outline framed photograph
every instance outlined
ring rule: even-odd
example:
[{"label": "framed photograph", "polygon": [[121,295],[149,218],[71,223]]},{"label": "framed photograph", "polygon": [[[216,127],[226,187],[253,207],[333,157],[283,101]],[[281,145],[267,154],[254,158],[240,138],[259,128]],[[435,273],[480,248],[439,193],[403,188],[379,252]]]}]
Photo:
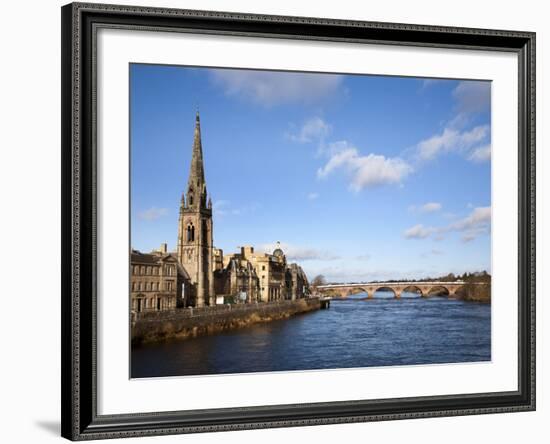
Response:
[{"label": "framed photograph", "polygon": [[62,436],[79,440],[535,410],[535,34],[526,32],[91,4],[73,3],[62,7]]}]

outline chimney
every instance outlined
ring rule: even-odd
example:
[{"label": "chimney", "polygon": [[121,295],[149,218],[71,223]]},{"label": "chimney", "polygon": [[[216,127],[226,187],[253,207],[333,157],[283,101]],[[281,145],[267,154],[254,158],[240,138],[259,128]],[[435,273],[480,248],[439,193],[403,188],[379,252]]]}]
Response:
[{"label": "chimney", "polygon": [[161,243],[159,251],[164,254],[168,253],[167,252],[167,243]]}]

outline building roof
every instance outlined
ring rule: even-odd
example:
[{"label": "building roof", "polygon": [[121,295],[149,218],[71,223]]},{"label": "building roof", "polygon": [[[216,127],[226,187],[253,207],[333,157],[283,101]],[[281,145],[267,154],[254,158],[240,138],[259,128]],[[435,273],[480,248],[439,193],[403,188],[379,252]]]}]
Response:
[{"label": "building roof", "polygon": [[152,265],[153,264],[158,264],[160,259],[159,255],[153,254],[142,253],[136,250],[132,250],[131,257],[131,263],[148,264]]},{"label": "building roof", "polygon": [[177,269],[177,273],[181,275],[184,279],[189,280],[190,278],[189,274],[182,265],[178,262],[176,253],[169,253],[165,254],[159,253],[142,253],[137,250],[132,250],[131,255],[131,264],[150,265],[159,265],[164,262],[168,261],[176,263]]}]

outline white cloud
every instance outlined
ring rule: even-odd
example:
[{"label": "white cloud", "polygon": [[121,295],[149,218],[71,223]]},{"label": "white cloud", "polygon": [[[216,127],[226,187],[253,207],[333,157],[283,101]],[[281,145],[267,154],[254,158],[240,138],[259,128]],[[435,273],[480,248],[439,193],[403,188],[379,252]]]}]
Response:
[{"label": "white cloud", "polygon": [[426,79],[422,79],[422,89],[424,89],[437,84],[445,82],[445,79],[427,78]]},{"label": "white cloud", "polygon": [[441,204],[437,202],[429,202],[427,203],[419,206],[415,205],[412,205],[408,206],[408,211],[414,213],[414,212],[429,213],[438,211],[442,209],[442,204]]},{"label": "white cloud", "polygon": [[[491,99],[491,83],[486,81],[460,81],[452,92],[455,103],[455,115],[445,126],[443,131],[419,142],[414,149],[417,159],[421,161],[427,161],[432,160],[442,154],[452,152],[462,153],[470,160],[476,162],[482,162],[490,159],[490,125],[480,125],[468,130],[463,129],[470,123],[476,114],[490,109]],[[423,80],[423,88],[436,82],[436,80],[427,79]]]},{"label": "white cloud", "polygon": [[156,220],[168,214],[168,212],[169,212],[167,208],[162,208],[152,207],[139,213],[138,214],[138,218],[142,220],[151,221]]},{"label": "white cloud", "polygon": [[482,112],[490,108],[491,100],[491,83],[487,81],[461,81],[453,91],[453,96],[456,100],[458,113],[475,113]]},{"label": "white cloud", "polygon": [[430,202],[423,205],[422,204],[421,211],[424,212],[428,213],[431,212],[435,212],[441,210],[442,206],[440,203],[434,202]]},{"label": "white cloud", "polygon": [[465,218],[455,222],[449,226],[450,229],[456,231],[467,231],[476,229],[481,228],[488,228],[491,223],[491,207],[477,207]]},{"label": "white cloud", "polygon": [[357,192],[367,187],[386,184],[398,184],[412,172],[412,167],[401,158],[387,158],[382,155],[370,154],[365,156],[361,156],[356,148],[350,145],[345,141],[341,141],[330,145],[328,150],[332,153],[330,158],[324,167],[318,169],[317,174],[318,178],[325,178],[335,170],[343,168],[351,178],[350,189]]},{"label": "white cloud", "polygon": [[468,160],[470,160],[477,163],[481,163],[487,161],[491,159],[491,146],[492,145],[488,144],[487,145],[481,146],[473,150],[468,157]]},{"label": "white cloud", "polygon": [[247,205],[237,208],[232,206],[232,203],[228,200],[218,200],[214,201],[212,207],[214,216],[218,216],[235,215],[235,216],[240,215],[244,213],[249,213],[254,211],[260,206],[255,203]]},{"label": "white cloud", "polygon": [[297,133],[287,133],[287,137],[291,140],[295,142],[302,143],[309,143],[315,141],[321,141],[330,133],[331,129],[330,125],[325,122],[324,120],[319,117],[312,117],[304,123]]},{"label": "white cloud", "polygon": [[490,130],[489,125],[480,125],[468,131],[460,131],[449,126],[444,129],[442,133],[433,136],[418,143],[416,149],[418,158],[425,161],[432,160],[442,153],[451,152],[464,152],[480,143],[488,137]]},{"label": "white cloud", "polygon": [[418,224],[404,231],[404,237],[408,239],[424,239],[434,235],[434,240],[443,240],[443,233],[452,232],[461,232],[463,242],[469,242],[481,235],[490,233],[491,217],[491,206],[486,207],[477,207],[466,217],[443,227],[427,227],[421,224]]},{"label": "white cloud", "polygon": [[[491,83],[487,81],[464,80],[459,82],[452,92],[452,96],[455,102],[455,115],[445,126],[443,131],[419,142],[413,149],[416,155],[416,160],[423,161],[429,161],[444,153],[455,152],[463,153],[467,159],[478,163],[490,160],[491,153],[490,148],[490,125],[477,126],[469,130],[463,130],[470,124],[475,115],[490,110],[491,102]],[[423,79],[422,84],[422,89],[438,83],[440,79]]]},{"label": "white cloud", "polygon": [[[339,256],[327,251],[305,246],[294,245],[286,243],[280,243],[280,247],[283,251],[288,261],[294,261],[298,262],[302,261],[313,260],[330,261],[339,259]],[[277,248],[277,244],[274,243],[270,244],[266,244],[260,247],[261,250],[267,253],[272,253]]]},{"label": "white cloud", "polygon": [[314,192],[307,194],[307,198],[310,200],[315,200],[319,198],[319,194]]},{"label": "white cloud", "polygon": [[314,103],[333,95],[338,91],[344,78],[339,75],[284,72],[264,71],[219,69],[212,72],[212,80],[214,84],[222,88],[227,96],[241,97],[264,106],[268,107],[286,103]]},{"label": "white cloud", "polygon": [[404,234],[405,238],[410,239],[423,239],[428,237],[434,233],[436,229],[432,227],[426,227],[422,224],[418,224],[406,230],[405,230]]}]

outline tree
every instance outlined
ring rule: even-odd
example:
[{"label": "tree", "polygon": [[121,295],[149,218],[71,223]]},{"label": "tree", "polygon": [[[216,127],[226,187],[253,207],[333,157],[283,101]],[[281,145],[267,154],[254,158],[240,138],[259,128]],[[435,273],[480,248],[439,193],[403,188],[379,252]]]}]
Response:
[{"label": "tree", "polygon": [[326,280],[324,276],[322,275],[318,275],[314,277],[311,283],[311,287],[312,286],[314,290],[316,290],[318,286],[326,285]]}]

